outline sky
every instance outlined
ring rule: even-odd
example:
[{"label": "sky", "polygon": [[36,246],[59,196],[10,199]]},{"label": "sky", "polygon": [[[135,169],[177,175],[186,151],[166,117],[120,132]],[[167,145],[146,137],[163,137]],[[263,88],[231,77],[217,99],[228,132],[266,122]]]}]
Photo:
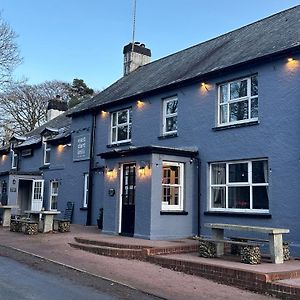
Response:
[{"label": "sky", "polygon": [[[2,16],[10,25],[18,35],[17,41],[23,62],[15,71],[15,78],[20,79],[27,78],[30,84],[36,84],[51,80],[59,80],[70,82],[75,78],[83,79],[88,86],[100,91],[107,87],[123,75],[123,46],[132,41],[133,7],[134,0],[0,0],[0,9]],[[194,45],[299,4],[300,0],[253,0],[249,1],[229,0],[136,0],[136,26],[135,41],[143,42],[152,51],[152,61]]]}]

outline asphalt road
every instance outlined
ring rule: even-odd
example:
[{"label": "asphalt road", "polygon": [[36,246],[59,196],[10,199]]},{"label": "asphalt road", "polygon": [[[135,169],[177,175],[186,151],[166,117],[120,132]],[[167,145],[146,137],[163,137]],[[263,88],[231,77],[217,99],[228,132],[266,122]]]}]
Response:
[{"label": "asphalt road", "polygon": [[[55,300],[68,299],[76,300],[87,299],[91,300],[136,299],[156,299],[158,298],[133,290],[131,295],[128,287],[124,287],[116,286],[117,290],[114,289],[116,283],[106,281],[102,283],[103,291],[101,291],[101,279],[98,279],[96,288],[86,286],[79,284],[78,280],[70,280],[60,275],[37,270],[25,264],[13,260],[9,258],[0,256],[0,300]],[[106,286],[110,285],[111,289]]]}]

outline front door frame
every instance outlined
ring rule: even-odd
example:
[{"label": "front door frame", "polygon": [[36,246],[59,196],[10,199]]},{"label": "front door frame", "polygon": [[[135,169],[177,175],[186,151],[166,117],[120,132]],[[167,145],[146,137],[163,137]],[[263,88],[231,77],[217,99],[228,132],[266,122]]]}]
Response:
[{"label": "front door frame", "polygon": [[[124,167],[125,165],[129,165],[134,164],[136,168],[136,162],[134,161],[130,162],[122,163],[120,165],[120,182],[119,199],[119,220],[118,233],[121,234],[122,232],[122,209],[123,201],[122,197],[123,191],[123,185]],[[135,188],[136,186],[136,180],[135,182]]]}]

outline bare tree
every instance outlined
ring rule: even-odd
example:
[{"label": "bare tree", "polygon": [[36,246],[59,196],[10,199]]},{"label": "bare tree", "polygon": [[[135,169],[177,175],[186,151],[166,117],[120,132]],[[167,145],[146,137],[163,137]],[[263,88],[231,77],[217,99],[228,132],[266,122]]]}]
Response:
[{"label": "bare tree", "polygon": [[6,84],[11,82],[11,76],[14,69],[17,65],[21,63],[22,60],[19,54],[18,46],[15,41],[17,36],[13,30],[8,23],[4,21],[0,13],[0,89],[1,91]]},{"label": "bare tree", "polygon": [[14,133],[21,135],[26,133],[40,126],[46,122],[47,105],[49,100],[55,98],[56,95],[60,95],[64,101],[69,101],[69,94],[70,84],[58,81],[50,81],[37,85],[32,85],[20,83],[14,83],[9,85],[4,92],[0,93],[0,127],[2,132],[0,132],[2,139],[6,139]]}]

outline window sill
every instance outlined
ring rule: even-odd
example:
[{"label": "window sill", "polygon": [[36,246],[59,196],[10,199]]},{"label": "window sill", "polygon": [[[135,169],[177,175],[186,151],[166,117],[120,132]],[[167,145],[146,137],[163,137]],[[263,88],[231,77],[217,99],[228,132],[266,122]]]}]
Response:
[{"label": "window sill", "polygon": [[160,215],[188,215],[188,212],[186,211],[160,211]]},{"label": "window sill", "polygon": [[113,144],[109,144],[105,147],[110,148],[119,147],[123,146],[132,145],[132,143],[130,140],[129,142],[125,142],[121,143],[123,142]]},{"label": "window sill", "polygon": [[177,133],[173,133],[171,134],[167,134],[159,136],[158,137],[159,141],[160,140],[171,138],[178,137],[178,134]]},{"label": "window sill", "polygon": [[205,210],[204,215],[217,216],[223,216],[234,217],[238,217],[245,218],[243,217],[256,218],[272,218],[272,215],[269,213],[260,213],[254,212],[256,213],[246,212],[230,212],[212,211],[206,211]]},{"label": "window sill", "polygon": [[213,131],[219,131],[228,129],[244,127],[250,126],[259,125],[259,121],[258,120],[256,121],[251,121],[243,123],[234,124],[222,125],[212,128]]},{"label": "window sill", "polygon": [[39,168],[40,170],[45,169],[49,169],[50,167],[50,165],[44,165]]},{"label": "window sill", "polygon": [[87,211],[89,209],[86,207],[81,207],[80,210],[83,211]]}]

